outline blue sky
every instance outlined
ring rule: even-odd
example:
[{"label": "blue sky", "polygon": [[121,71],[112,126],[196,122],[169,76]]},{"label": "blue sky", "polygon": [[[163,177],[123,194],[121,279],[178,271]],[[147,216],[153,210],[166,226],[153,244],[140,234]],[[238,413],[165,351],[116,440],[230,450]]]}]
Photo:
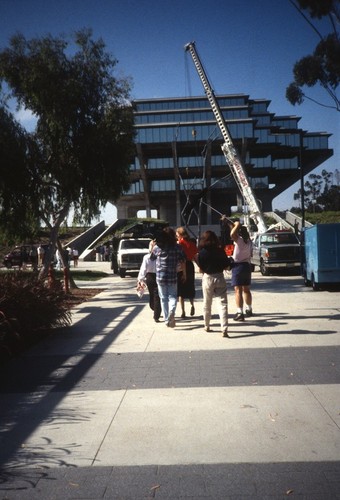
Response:
[{"label": "blue sky", "polygon": [[[328,144],[334,149],[334,156],[313,172],[340,170],[340,115],[335,110],[324,108],[308,102],[296,107],[289,104],[285,97],[285,89],[292,79],[293,64],[301,57],[312,52],[318,40],[315,33],[287,0],[156,0],[0,0],[0,48],[6,47],[11,35],[21,31],[27,38],[49,34],[57,36],[63,34],[68,35],[76,30],[86,27],[92,28],[94,38],[102,37],[109,51],[118,59],[117,75],[132,77],[133,81],[132,98],[188,96],[203,95],[202,86],[190,57],[184,50],[184,45],[190,41],[194,41],[216,94],[241,93],[249,95],[252,99],[266,98],[272,101],[269,110],[278,115],[296,115],[301,117],[300,126],[307,131],[325,131],[333,134]],[[293,194],[300,187],[296,185],[274,200],[274,208],[287,209],[293,205]],[[327,95],[319,88],[310,90],[310,96],[327,104]],[[328,24],[324,21],[316,24],[322,33],[329,32]]]}]

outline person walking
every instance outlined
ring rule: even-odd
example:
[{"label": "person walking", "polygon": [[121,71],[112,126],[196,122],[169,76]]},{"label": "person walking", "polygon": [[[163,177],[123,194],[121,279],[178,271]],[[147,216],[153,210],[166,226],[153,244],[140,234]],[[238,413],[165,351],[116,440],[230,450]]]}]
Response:
[{"label": "person walking", "polygon": [[164,321],[167,326],[173,328],[175,327],[175,313],[177,302],[177,273],[180,267],[182,267],[184,281],[186,279],[185,264],[186,259],[182,248],[177,244],[176,233],[172,228],[166,226],[156,239],[156,244],[153,249],[151,255],[151,259],[156,261],[156,279]]},{"label": "person walking", "polygon": [[178,273],[178,287],[177,292],[181,307],[181,318],[186,318],[185,309],[185,299],[189,300],[191,305],[190,314],[193,317],[195,313],[194,301],[195,295],[195,270],[193,262],[196,258],[198,251],[196,244],[193,240],[191,240],[187,231],[184,227],[178,227],[176,231],[176,235],[178,243],[184,251],[186,258],[185,266],[186,268],[186,280],[182,281],[182,272]]},{"label": "person walking", "polygon": [[73,248],[72,253],[73,257],[74,267],[78,267],[79,256],[79,252],[77,248]]},{"label": "person walking", "polygon": [[228,221],[230,229],[230,235],[234,243],[232,275],[231,285],[234,287],[237,312],[234,318],[235,321],[245,321],[245,316],[249,317],[253,315],[252,306],[252,295],[250,290],[251,280],[251,267],[252,243],[250,236],[246,227],[241,225],[240,221],[236,221],[235,223]]},{"label": "person walking", "polygon": [[32,269],[33,271],[37,271],[38,267],[38,256],[37,247],[34,245],[32,245],[29,253],[31,265],[32,265]]},{"label": "person walking", "polygon": [[43,266],[44,257],[45,253],[45,251],[41,244],[40,244],[37,249],[38,259],[38,266],[39,268]]},{"label": "person walking", "polygon": [[231,260],[224,251],[216,234],[212,231],[208,230],[203,233],[200,239],[198,250],[197,262],[202,273],[203,308],[204,328],[208,333],[210,329],[211,314],[213,298],[215,297],[219,299],[219,310],[220,324],[223,337],[228,337],[228,309],[227,286],[223,271],[231,267]]},{"label": "person walking", "polygon": [[139,272],[137,279],[137,288],[147,286],[149,294],[149,306],[153,312],[153,317],[155,322],[159,322],[159,320],[161,313],[161,307],[157,284],[156,279],[156,261],[151,259],[151,253],[156,242],[152,240],[149,245],[149,253],[144,256]]}]

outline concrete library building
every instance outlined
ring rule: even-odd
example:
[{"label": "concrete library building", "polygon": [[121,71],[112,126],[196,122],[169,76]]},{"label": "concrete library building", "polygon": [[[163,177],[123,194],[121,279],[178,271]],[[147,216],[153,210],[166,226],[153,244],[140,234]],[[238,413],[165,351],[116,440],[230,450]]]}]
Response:
[{"label": "concrete library building", "polygon": [[[208,100],[205,96],[199,97],[139,99],[133,102],[136,134],[136,153],[131,165],[131,187],[116,203],[118,219],[134,218],[140,210],[146,215],[165,220],[172,226],[201,224],[206,225],[219,224],[220,214],[229,215],[234,208],[244,206],[243,199],[221,149],[223,139]],[[299,128],[299,116],[277,116],[269,110],[270,100],[252,99],[245,94],[217,95],[216,97],[229,131],[247,174],[251,186],[263,212],[272,211],[272,200],[331,157],[333,152],[328,146],[329,133],[307,131]]]}]

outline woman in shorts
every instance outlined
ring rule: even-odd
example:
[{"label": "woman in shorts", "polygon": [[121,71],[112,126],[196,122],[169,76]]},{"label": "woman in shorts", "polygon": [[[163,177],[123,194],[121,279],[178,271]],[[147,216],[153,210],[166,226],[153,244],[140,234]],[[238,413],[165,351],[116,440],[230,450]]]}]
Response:
[{"label": "woman in shorts", "polygon": [[252,295],[250,290],[251,280],[251,266],[252,244],[247,228],[241,225],[239,221],[234,222],[236,223],[229,222],[231,240],[232,239],[234,242],[232,277],[231,284],[234,288],[235,294],[235,299],[237,310],[234,320],[237,321],[244,321],[246,315],[248,317],[252,316]]}]

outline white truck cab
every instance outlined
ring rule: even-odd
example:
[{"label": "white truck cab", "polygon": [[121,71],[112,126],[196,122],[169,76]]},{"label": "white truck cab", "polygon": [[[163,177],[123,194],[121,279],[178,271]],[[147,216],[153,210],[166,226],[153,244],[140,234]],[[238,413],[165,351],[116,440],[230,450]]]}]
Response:
[{"label": "white truck cab", "polygon": [[149,252],[149,246],[151,239],[149,238],[128,238],[124,239],[121,239],[118,246],[117,259],[118,267],[118,271],[121,278],[124,278],[128,271],[138,271],[141,265],[144,255]]}]

